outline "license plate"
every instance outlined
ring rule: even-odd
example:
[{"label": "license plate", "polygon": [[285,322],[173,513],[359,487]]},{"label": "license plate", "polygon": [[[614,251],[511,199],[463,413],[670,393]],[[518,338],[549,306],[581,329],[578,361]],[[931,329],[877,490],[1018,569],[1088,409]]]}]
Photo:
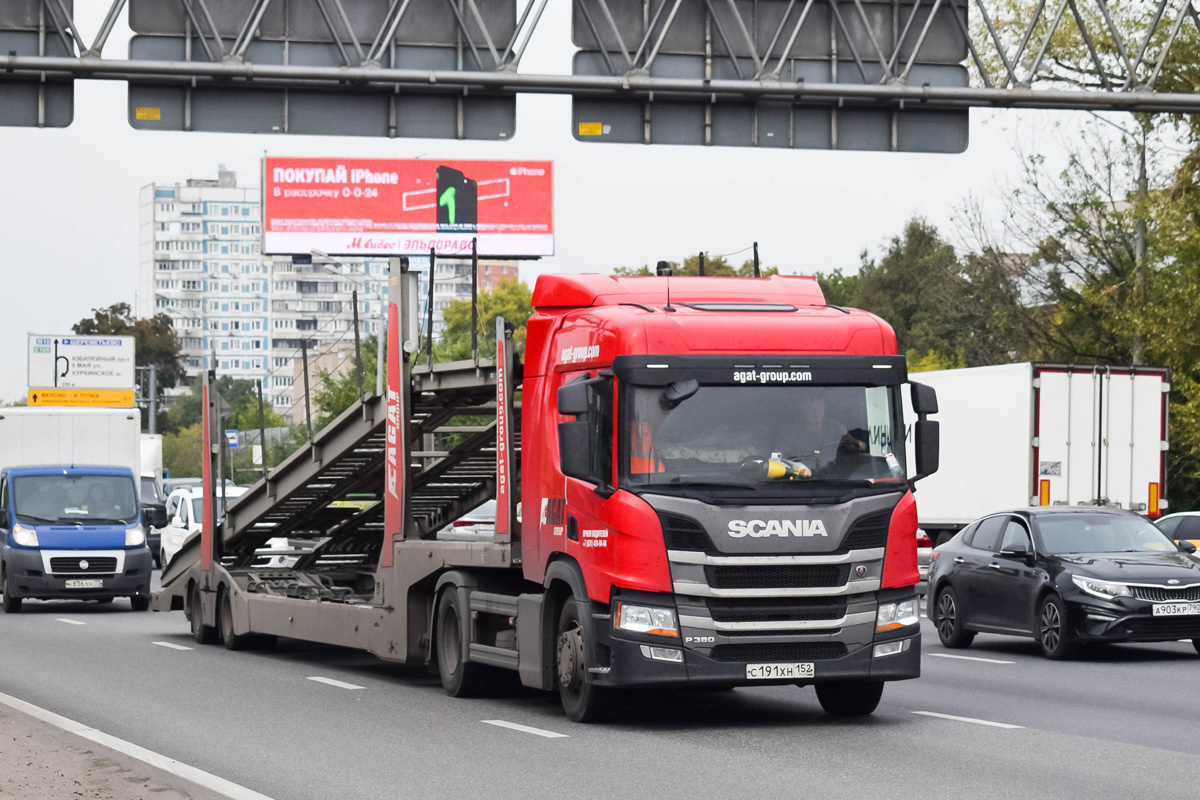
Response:
[{"label": "license plate", "polygon": [[765,680],[784,679],[791,680],[815,677],[814,664],[810,663],[784,663],[762,664],[747,664],[746,669],[746,678],[750,680]]},{"label": "license plate", "polygon": [[65,588],[70,589],[94,589],[103,588],[103,580],[99,579],[67,579],[65,582]]},{"label": "license plate", "polygon": [[1151,610],[1152,616],[1170,616],[1193,615],[1200,615],[1200,603],[1168,603],[1154,605]]}]

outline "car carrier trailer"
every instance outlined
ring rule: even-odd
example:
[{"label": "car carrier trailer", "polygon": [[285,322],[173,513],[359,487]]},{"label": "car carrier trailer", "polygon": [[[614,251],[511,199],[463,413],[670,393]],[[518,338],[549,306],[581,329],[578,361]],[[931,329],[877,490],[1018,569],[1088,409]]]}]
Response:
[{"label": "car carrier trailer", "polygon": [[[516,358],[511,329],[498,319],[495,358],[422,365],[411,341],[402,341],[416,277],[396,258],[390,281],[386,393],[354,404],[230,505],[218,525],[215,512],[219,425],[213,373],[204,372],[205,504],[203,528],[165,568],[155,610],[186,610],[195,639],[241,650],[282,636],[365,650],[387,660],[436,666],[446,692],[463,697],[486,690],[499,670],[516,670],[523,685],[559,692],[568,717],[581,722],[604,717],[614,690],[635,687],[815,684],[821,705],[832,714],[871,714],[887,681],[919,676],[920,652],[913,482],[937,469],[936,396],[913,383],[910,400],[918,415],[911,455],[905,452],[902,392],[908,378],[890,326],[868,313],[826,305],[815,279],[792,277],[757,278],[541,276],[535,289],[523,364]],[[490,497],[496,499],[495,535],[489,542],[437,541],[437,530]],[[277,536],[317,542],[288,569],[254,569],[254,549]],[[826,410],[819,426],[803,415],[818,404]],[[810,427],[837,441],[801,441]],[[486,415],[487,425],[463,426],[463,417]],[[905,476],[910,457],[918,474]]]}]

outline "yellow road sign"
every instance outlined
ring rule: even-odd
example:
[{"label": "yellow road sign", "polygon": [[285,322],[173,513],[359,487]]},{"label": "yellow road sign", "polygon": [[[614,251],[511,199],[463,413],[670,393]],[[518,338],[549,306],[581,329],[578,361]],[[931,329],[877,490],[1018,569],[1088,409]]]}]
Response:
[{"label": "yellow road sign", "polygon": [[95,407],[134,407],[134,390],[59,389],[30,389],[28,393],[28,405],[33,406],[72,406]]}]

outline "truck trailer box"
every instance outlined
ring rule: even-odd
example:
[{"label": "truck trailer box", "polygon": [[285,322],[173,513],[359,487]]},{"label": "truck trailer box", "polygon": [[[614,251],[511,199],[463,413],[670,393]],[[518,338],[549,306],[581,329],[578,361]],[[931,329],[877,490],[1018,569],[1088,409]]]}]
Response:
[{"label": "truck trailer box", "polygon": [[941,438],[940,469],[921,483],[918,492],[919,523],[936,543],[979,516],[1003,509],[1042,505],[1104,505],[1130,509],[1153,519],[1166,508],[1167,422],[1169,374],[1166,369],[1150,367],[1118,367],[1021,363],[1004,365],[915,373],[911,379],[937,389]]},{"label": "truck trailer box", "polygon": [[86,465],[126,467],[135,475],[141,474],[141,413],[136,409],[29,407],[0,409],[0,467],[47,465]]}]

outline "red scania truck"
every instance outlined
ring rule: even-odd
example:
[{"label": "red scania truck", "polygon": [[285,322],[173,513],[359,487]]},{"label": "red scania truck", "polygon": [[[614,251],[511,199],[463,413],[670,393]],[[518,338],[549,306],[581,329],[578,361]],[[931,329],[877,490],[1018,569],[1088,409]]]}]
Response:
[{"label": "red scania truck", "polygon": [[[448,694],[466,696],[488,690],[499,670],[515,670],[524,685],[559,692],[567,716],[579,722],[604,717],[615,691],[635,687],[814,685],[822,708],[834,715],[871,714],[886,682],[919,676],[920,648],[913,482],[937,469],[936,396],[926,387],[910,383],[891,327],[870,313],[828,305],[813,278],[541,276],[536,285],[522,364],[515,355],[511,330],[498,320],[496,358],[449,364],[423,363],[407,335],[413,277],[399,258],[391,282],[386,396],[362,399],[216,517],[214,455],[204,465],[209,494],[202,531],[165,567],[156,610],[184,609],[196,639],[238,649],[289,637],[367,650],[387,660],[435,665]],[[453,520],[490,497],[496,499],[495,535],[485,541],[443,541],[437,535]],[[288,569],[253,567],[255,548],[278,536],[316,542]],[[917,417],[907,453],[902,393],[907,385]],[[205,430],[215,434],[215,394],[206,375]]]}]

